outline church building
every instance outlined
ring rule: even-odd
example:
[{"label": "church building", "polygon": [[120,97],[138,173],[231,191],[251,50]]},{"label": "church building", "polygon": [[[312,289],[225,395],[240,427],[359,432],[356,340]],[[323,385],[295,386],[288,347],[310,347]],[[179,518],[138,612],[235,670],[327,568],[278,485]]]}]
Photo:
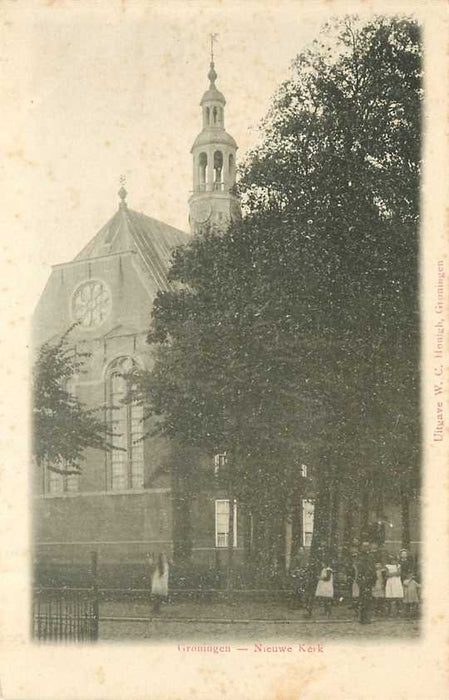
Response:
[{"label": "church building", "polygon": [[[168,273],[173,248],[188,242],[190,235],[130,208],[124,186],[119,189],[118,209],[110,219],[72,261],[54,265],[35,312],[33,322],[33,344],[36,349],[48,341],[57,340],[76,322],[69,339],[76,353],[88,353],[85,366],[70,388],[87,407],[104,407],[118,450],[87,450],[81,474],[63,475],[46,468],[36,474],[34,518],[35,558],[37,571],[54,577],[60,572],[83,570],[93,549],[97,551],[101,569],[108,568],[117,575],[120,568],[128,586],[148,551],[173,553],[175,498],[170,477],[172,460],[198,460],[197,469],[204,468],[203,489],[189,505],[193,559],[206,567],[215,566],[228,547],[229,502],[217,487],[215,476],[218,466],[226,457],[218,455],[209,459],[158,437],[143,437],[147,432],[142,407],[121,402],[127,390],[124,376],[134,368],[148,368],[151,364],[151,348],[146,342],[153,302],[158,291],[171,289]],[[212,59],[208,75],[209,85],[201,100],[202,128],[191,149],[193,164],[193,191],[189,201],[190,232],[197,235],[205,226],[226,227],[230,220],[240,216],[239,202],[234,193],[237,143],[225,129],[225,98],[215,85],[217,75]],[[234,544],[237,556],[242,547],[238,513],[235,507]]]},{"label": "church building", "polygon": [[[48,341],[57,341],[76,322],[69,338],[75,353],[88,353],[85,366],[69,387],[87,407],[103,407],[118,450],[87,450],[80,474],[63,475],[48,469],[37,469],[34,493],[34,556],[37,582],[83,580],[92,550],[97,552],[102,586],[143,587],[146,553],[180,554],[176,550],[188,531],[189,550],[185,553],[196,571],[209,571],[218,577],[225,570],[230,528],[230,502],[218,476],[226,461],[226,455],[205,455],[167,439],[150,435],[140,406],[122,402],[127,390],[125,376],[135,368],[151,368],[151,347],[146,343],[156,293],[172,289],[168,274],[173,250],[210,226],[220,229],[241,216],[239,201],[235,193],[237,144],[225,128],[225,98],[216,86],[217,75],[212,57],[208,75],[209,85],[201,100],[202,128],[192,145],[193,185],[189,203],[190,235],[129,207],[125,187],[120,187],[117,211],[72,261],[54,265],[33,317],[33,344],[36,349]],[[310,547],[313,528],[313,502],[304,499],[299,505],[297,523],[286,522],[286,562],[288,566],[293,538],[298,546]],[[236,565],[251,550],[253,517],[234,501],[232,521]],[[193,467],[200,485],[194,494],[182,494],[172,479],[180,460]],[[387,545],[397,549],[401,541],[400,524],[397,512],[388,517]],[[417,517],[413,517],[412,547],[419,539]],[[303,477],[309,478],[305,464]]]}]

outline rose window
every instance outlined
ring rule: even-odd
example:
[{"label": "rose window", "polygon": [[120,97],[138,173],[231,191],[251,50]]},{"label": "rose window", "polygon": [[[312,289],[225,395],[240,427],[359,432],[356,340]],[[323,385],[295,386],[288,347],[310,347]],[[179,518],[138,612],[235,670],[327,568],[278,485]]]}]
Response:
[{"label": "rose window", "polygon": [[93,328],[100,325],[105,320],[109,313],[111,305],[110,295],[103,283],[99,281],[89,280],[81,285],[74,294],[72,305],[72,311],[74,320],[80,323],[81,327],[86,328]]}]

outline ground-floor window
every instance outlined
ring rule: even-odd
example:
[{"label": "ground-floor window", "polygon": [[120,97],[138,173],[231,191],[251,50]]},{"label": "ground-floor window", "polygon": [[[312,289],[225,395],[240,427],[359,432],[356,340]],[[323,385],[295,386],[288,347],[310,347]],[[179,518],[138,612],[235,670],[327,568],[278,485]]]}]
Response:
[{"label": "ground-floor window", "polygon": [[303,526],[302,530],[303,538],[303,546],[307,547],[311,546],[313,532],[314,516],[314,509],[315,507],[313,502],[307,499],[303,499],[302,504],[302,508]]},{"label": "ground-floor window", "polygon": [[50,494],[55,495],[69,492],[70,493],[79,492],[79,474],[63,474],[53,471],[47,467],[46,482],[46,492]]},{"label": "ground-floor window", "polygon": [[[220,499],[215,501],[215,546],[218,548],[229,546],[229,529],[230,503],[229,499]],[[233,510],[233,547],[237,547],[237,503],[234,499]]]}]

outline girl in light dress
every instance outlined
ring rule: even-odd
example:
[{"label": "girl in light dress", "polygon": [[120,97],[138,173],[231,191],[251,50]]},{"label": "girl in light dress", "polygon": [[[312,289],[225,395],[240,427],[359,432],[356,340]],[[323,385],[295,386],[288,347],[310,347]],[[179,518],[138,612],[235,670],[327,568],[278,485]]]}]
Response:
[{"label": "girl in light dress", "polygon": [[159,614],[162,601],[167,601],[168,595],[169,565],[167,557],[164,553],[160,553],[155,561],[153,554],[148,554],[148,563],[150,571],[151,583],[151,599],[153,604],[152,609],[153,614]]},{"label": "girl in light dress", "polygon": [[333,569],[324,561],[315,592],[315,598],[320,600],[323,602],[325,614],[329,617],[331,613],[331,610],[334,593],[333,580]]},{"label": "girl in light dress", "polygon": [[404,592],[401,580],[400,571],[400,566],[394,556],[390,556],[389,561],[385,566],[386,575],[385,598],[388,604],[388,615],[391,615],[394,607],[396,616],[398,614],[404,596]]}]

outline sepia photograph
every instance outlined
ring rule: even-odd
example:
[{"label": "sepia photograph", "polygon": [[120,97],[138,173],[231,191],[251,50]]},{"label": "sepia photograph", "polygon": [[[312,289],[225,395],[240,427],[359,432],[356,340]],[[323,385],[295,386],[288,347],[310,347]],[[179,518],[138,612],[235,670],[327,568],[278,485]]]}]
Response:
[{"label": "sepia photograph", "polygon": [[[33,444],[36,490],[33,517],[34,553],[34,635],[39,639],[113,639],[245,636],[253,630],[283,636],[308,619],[322,637],[361,634],[371,622],[373,634],[410,637],[418,635],[421,586],[420,545],[420,454],[418,260],[422,82],[420,26],[412,17],[379,17],[364,21],[346,15],[317,29],[293,57],[255,133],[254,144],[241,155],[228,125],[237,121],[238,101],[225,98],[227,48],[217,32],[200,38],[203,93],[182,96],[197,120],[178,120],[192,172],[182,182],[174,153],[165,148],[158,198],[175,183],[187,194],[183,210],[163,221],[133,207],[134,194],[125,174],[110,178],[110,217],[70,261],[55,261],[34,315]],[[163,122],[154,144],[170,141]],[[183,217],[189,222],[183,231],[172,224]],[[144,167],[132,172],[132,179],[146,176]],[[258,81],[251,67],[245,80]],[[146,93],[157,93],[157,85],[147,85]],[[183,67],[185,83],[193,71]]]},{"label": "sepia photograph", "polygon": [[[448,553],[428,558],[425,541],[432,532],[442,547],[439,527],[426,529],[434,486],[425,485],[431,459],[444,460],[447,438],[447,237],[430,245],[426,234],[430,97],[426,19],[415,6],[366,11],[362,3],[317,10],[312,2],[260,3],[56,2],[13,4],[8,32],[18,19],[26,41],[14,60],[25,101],[15,126],[24,139],[7,151],[19,185],[9,200],[18,228],[27,231],[28,248],[16,233],[31,273],[20,281],[27,293],[27,389],[23,391],[29,416],[26,468],[21,474],[27,490],[24,572],[19,584],[26,649],[41,660],[51,655],[117,653],[159,654],[170,647],[169,676],[179,659],[204,666],[223,656],[244,663],[325,663],[327,648],[372,644],[388,657],[390,645],[426,644],[426,605],[437,579],[443,587]],[[300,681],[268,691],[233,689],[234,698],[397,697],[397,689],[414,686],[399,680],[386,693],[379,688],[300,691]],[[228,698],[229,687],[172,686],[159,670],[153,692],[117,690],[116,698]],[[96,660],[96,686],[66,689],[52,698],[103,698],[105,665]],[[433,503],[442,503],[447,464]],[[409,697],[422,697],[423,675]],[[432,617],[432,625],[446,625],[444,613]],[[444,698],[441,683],[427,697]]]}]

